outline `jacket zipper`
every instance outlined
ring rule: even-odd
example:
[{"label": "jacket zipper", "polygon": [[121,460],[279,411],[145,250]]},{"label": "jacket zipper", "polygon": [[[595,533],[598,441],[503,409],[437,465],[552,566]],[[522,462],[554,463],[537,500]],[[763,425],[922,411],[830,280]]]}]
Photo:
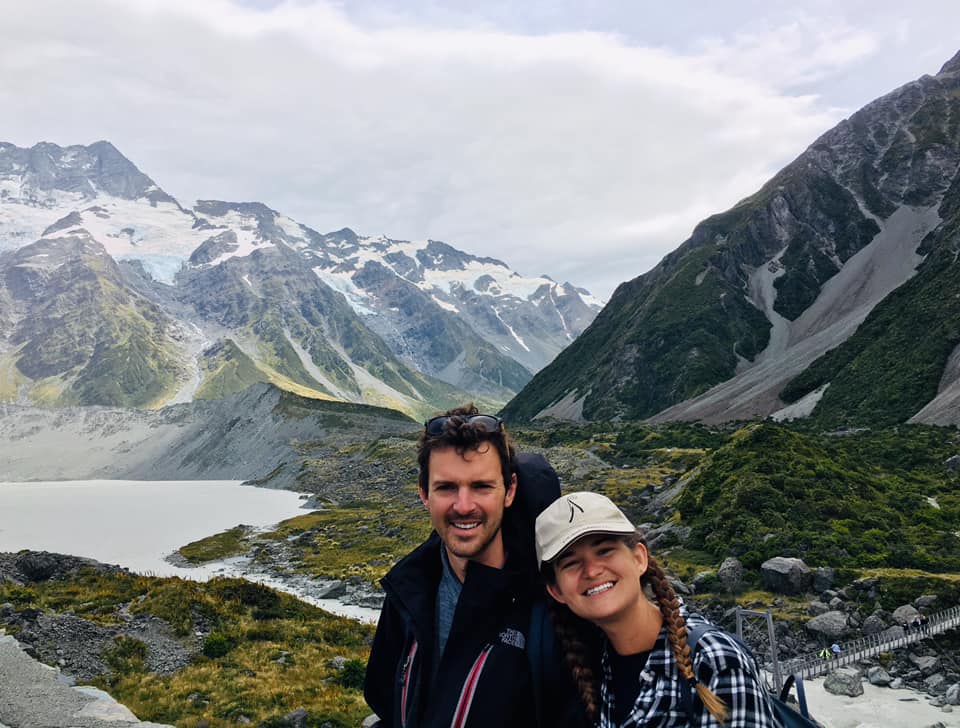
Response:
[{"label": "jacket zipper", "polygon": [[487,658],[493,647],[493,644],[487,644],[475,660],[462,689],[450,728],[464,728],[473,700],[478,682]]},{"label": "jacket zipper", "polygon": [[403,666],[401,677],[402,684],[400,712],[401,712],[401,726],[403,728],[407,725],[408,713],[407,701],[411,678],[413,672],[412,667],[418,648],[418,641],[414,638]]}]

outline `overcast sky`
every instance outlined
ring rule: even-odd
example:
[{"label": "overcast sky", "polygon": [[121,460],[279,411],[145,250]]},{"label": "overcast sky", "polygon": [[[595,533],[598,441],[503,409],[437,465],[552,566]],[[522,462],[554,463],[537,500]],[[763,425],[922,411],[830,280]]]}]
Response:
[{"label": "overcast sky", "polygon": [[547,274],[608,297],[617,283],[640,275],[687,238],[696,222],[750,194],[827,129],[869,101],[925,73],[933,74],[960,49],[960,3],[955,0],[795,0],[790,3],[737,1],[551,0],[282,2],[250,0],[0,0],[0,140],[28,147],[41,140],[67,145],[108,139],[165,190],[187,204],[196,199],[258,200],[322,232],[349,226],[361,234],[445,241],[474,254],[498,257],[523,274]]}]

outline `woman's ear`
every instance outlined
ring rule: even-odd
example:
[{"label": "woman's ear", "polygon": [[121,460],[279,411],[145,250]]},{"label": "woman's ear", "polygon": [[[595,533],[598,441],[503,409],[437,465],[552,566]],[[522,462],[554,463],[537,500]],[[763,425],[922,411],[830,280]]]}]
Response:
[{"label": "woman's ear", "polygon": [[561,604],[566,604],[566,600],[564,599],[562,594],[555,583],[546,583],[546,589],[550,595],[553,599]]},{"label": "woman's ear", "polygon": [[637,562],[641,575],[645,574],[649,563],[649,553],[646,546],[642,543],[637,543],[633,550],[633,555]]}]

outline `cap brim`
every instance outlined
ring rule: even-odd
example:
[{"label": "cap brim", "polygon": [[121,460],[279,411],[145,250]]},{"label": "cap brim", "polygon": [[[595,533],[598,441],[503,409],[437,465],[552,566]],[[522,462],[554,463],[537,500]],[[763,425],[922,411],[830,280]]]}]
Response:
[{"label": "cap brim", "polygon": [[600,523],[593,523],[574,530],[565,535],[564,539],[556,544],[552,544],[542,552],[541,562],[551,563],[562,551],[582,537],[593,534],[625,535],[635,533],[637,529],[631,524],[629,528],[621,521],[609,521]]}]

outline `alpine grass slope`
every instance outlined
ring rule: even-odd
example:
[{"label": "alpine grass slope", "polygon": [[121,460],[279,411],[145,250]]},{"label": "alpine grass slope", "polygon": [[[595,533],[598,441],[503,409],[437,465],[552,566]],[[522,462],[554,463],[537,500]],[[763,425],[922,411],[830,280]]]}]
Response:
[{"label": "alpine grass slope", "polygon": [[513,420],[550,416],[575,419],[638,418],[716,422],[771,416],[780,419],[809,416],[826,423],[960,422],[960,162],[960,53],[935,76],[925,76],[877,100],[828,131],[754,195],[697,225],[691,237],[652,270],[621,286],[585,333],[530,382],[503,412]]}]

